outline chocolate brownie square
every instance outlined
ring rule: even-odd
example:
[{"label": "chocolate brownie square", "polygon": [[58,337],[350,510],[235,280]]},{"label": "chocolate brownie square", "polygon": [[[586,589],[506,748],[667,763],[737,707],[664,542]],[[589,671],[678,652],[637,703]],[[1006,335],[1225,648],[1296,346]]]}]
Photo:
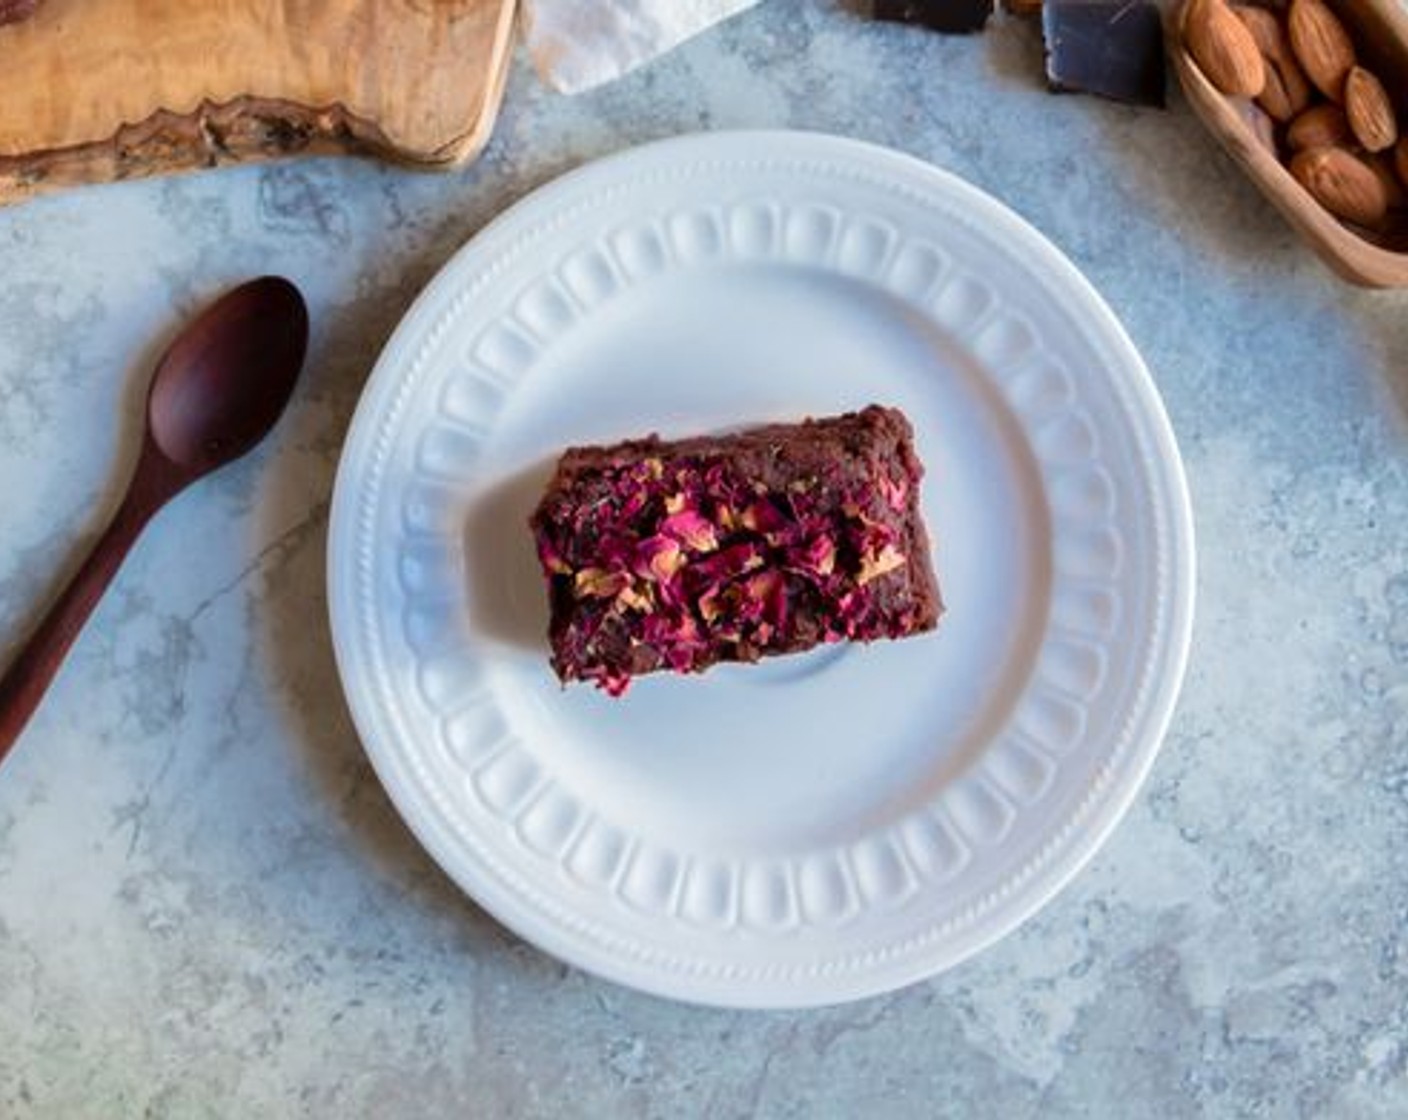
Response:
[{"label": "chocolate brownie square", "polygon": [[591,681],[619,696],[634,677],[657,671],[700,672],[719,662],[754,662],[762,657],[803,651],[825,643],[908,637],[934,628],[943,609],[918,500],[923,469],[914,452],[911,425],[897,409],[874,406],[842,416],[761,427],[735,434],[668,441],[652,438],[566,450],[530,523],[548,586],[552,664],[562,682]]}]

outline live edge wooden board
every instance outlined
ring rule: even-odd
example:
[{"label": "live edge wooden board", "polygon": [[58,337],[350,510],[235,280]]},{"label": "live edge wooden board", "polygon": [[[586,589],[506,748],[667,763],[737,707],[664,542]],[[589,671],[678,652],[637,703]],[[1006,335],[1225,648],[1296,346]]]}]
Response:
[{"label": "live edge wooden board", "polygon": [[477,154],[487,140],[499,104],[508,62],[515,0],[43,0],[37,14],[23,23],[0,27],[0,204],[56,188],[306,153],[368,154],[416,166],[445,168]]}]

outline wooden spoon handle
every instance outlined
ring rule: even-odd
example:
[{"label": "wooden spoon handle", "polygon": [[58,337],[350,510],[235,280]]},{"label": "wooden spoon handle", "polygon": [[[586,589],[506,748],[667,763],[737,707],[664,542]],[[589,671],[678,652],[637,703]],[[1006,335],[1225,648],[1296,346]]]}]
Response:
[{"label": "wooden spoon handle", "polygon": [[67,653],[147,521],[158,507],[134,486],[86,560],[0,679],[0,762],[2,762],[38,706]]}]

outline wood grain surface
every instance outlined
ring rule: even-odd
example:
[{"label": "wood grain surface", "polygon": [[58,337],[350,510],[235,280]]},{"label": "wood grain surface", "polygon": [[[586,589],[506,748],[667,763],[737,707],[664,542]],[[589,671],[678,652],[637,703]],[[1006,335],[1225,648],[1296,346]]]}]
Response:
[{"label": "wood grain surface", "polygon": [[29,20],[0,28],[0,203],[73,183],[104,181],[301,153],[363,153],[421,166],[450,166],[475,154],[487,140],[503,89],[515,0],[46,0]]}]

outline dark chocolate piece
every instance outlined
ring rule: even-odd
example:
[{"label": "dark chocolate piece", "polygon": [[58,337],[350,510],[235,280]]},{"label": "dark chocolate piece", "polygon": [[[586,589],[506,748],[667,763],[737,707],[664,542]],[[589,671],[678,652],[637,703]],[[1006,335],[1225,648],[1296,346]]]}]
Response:
[{"label": "dark chocolate piece", "polygon": [[858,413],[794,424],[772,425],[733,435],[667,442],[654,438],[566,451],[530,523],[550,596],[552,665],[562,681],[589,680],[618,695],[635,676],[656,671],[699,672],[715,664],[807,650],[823,643],[905,637],[934,628],[943,609],[917,496],[923,470],[913,450],[911,428],[900,411],[872,406]]},{"label": "dark chocolate piece", "polygon": [[943,33],[961,34],[981,31],[994,11],[994,0],[875,0],[873,12],[875,18],[888,21],[918,24]]},{"label": "dark chocolate piece", "polygon": [[1047,0],[1043,7],[1043,29],[1045,41],[1047,77],[1052,90],[1094,93],[1124,103],[1164,107],[1166,83],[1162,23],[1159,8],[1146,0],[1113,3],[1106,0]]}]

